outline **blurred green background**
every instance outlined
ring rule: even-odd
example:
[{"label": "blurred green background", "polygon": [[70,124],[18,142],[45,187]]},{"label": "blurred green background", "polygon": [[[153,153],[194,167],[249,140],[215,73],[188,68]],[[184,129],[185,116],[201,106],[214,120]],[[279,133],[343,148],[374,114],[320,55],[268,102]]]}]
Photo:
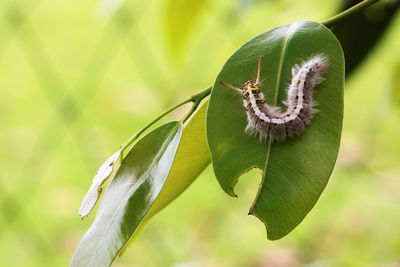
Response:
[{"label": "blurred green background", "polygon": [[[169,106],[212,84],[221,66],[233,51],[250,38],[270,28],[300,20],[322,21],[337,13],[339,1],[241,0],[164,0],[132,1],[114,0],[55,1],[1,0],[0,5],[0,163],[0,266],[67,266],[78,243],[93,221],[94,213],[82,222],[77,214],[80,203],[98,167],[109,156],[133,133]],[[254,170],[242,177],[237,187],[238,199],[227,196],[219,186],[210,167],[174,202],[154,218],[135,243],[115,262],[114,266],[327,266],[400,266],[400,16],[397,15],[376,48],[347,80],[345,95],[345,114],[341,150],[335,170],[327,187],[316,206],[299,226],[288,236],[278,241],[267,241],[264,226],[254,217],[246,215],[260,183],[260,171]],[[180,118],[187,107],[172,114],[168,119]]]}]

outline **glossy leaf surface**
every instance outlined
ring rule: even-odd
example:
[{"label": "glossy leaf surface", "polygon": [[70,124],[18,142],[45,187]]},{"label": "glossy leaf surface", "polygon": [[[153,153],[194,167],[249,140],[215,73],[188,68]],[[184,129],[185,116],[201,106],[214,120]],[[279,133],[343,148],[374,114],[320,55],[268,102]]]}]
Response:
[{"label": "glossy leaf surface", "polygon": [[166,182],[160,194],[155,202],[140,224],[130,243],[134,241],[135,237],[139,234],[153,216],[165,207],[184,191],[202,172],[210,163],[210,155],[206,140],[205,127],[206,109],[207,111],[208,102],[207,102],[199,108],[199,109],[188,122],[183,131],[182,136],[174,162]]},{"label": "glossy leaf surface", "polygon": [[[256,216],[266,225],[268,238],[272,240],[281,238],[298,225],[315,204],[326,185],[333,169],[336,159],[340,141],[343,113],[344,61],[341,46],[333,34],[324,26],[318,22],[302,21],[272,29],[259,35],[242,46],[227,60],[218,76],[211,95],[207,116],[207,137],[215,174],[222,188],[229,194],[234,196],[234,187],[239,177],[245,172],[254,167],[263,169],[263,176],[259,191],[249,213]],[[247,123],[246,115],[241,96],[235,90],[219,85],[218,80],[239,87],[248,80],[255,80],[258,57],[264,56],[261,70],[262,90],[269,105],[282,106],[281,101],[287,98],[286,91],[291,80],[291,69],[295,64],[299,64],[317,54],[323,54],[329,59],[324,82],[314,88],[314,99],[320,112],[315,114],[314,118],[301,135],[278,142],[273,143],[268,139],[261,143],[257,137],[246,134],[244,130]]]},{"label": "glossy leaf surface", "polygon": [[81,241],[75,253],[71,262],[71,266],[109,266],[136,230],[138,226],[153,204],[163,187],[170,170],[176,154],[182,133],[182,124],[179,122],[170,122],[157,128],[142,138],[133,146],[124,159],[107,189],[104,194],[95,219],[92,225]]},{"label": "glossy leaf surface", "polygon": [[159,196],[146,217],[151,216],[158,212],[172,201],[186,189],[202,172],[206,168],[210,162],[210,155],[206,140],[205,121],[208,102],[205,102],[193,116],[183,130],[181,141],[171,170],[164,187]]}]

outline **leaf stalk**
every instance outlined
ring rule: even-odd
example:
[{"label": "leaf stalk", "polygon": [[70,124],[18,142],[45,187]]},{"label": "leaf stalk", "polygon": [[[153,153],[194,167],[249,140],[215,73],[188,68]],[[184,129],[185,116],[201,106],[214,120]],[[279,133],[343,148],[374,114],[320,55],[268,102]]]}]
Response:
[{"label": "leaf stalk", "polygon": [[321,23],[324,25],[329,28],[333,27],[336,24],[340,22],[350,16],[366,8],[375,3],[381,1],[379,0],[364,0],[358,4],[334,16],[323,22]]},{"label": "leaf stalk", "polygon": [[211,92],[212,86],[209,87],[193,95],[189,98],[175,105],[164,112],[154,119],[133,135],[123,144],[122,144],[120,149],[121,149],[120,159],[122,162],[124,151],[136,140],[149,128],[153,125],[158,121],[176,109],[188,103],[193,102],[193,104],[190,110],[189,111],[182,120],[183,123],[187,121],[197,108],[203,99],[208,96]]}]

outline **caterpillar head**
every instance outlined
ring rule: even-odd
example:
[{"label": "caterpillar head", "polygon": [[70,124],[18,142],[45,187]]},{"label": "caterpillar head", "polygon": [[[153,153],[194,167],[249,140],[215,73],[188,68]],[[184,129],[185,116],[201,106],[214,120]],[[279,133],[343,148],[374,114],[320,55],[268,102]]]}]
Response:
[{"label": "caterpillar head", "polygon": [[231,88],[235,90],[244,95],[244,94],[250,90],[257,90],[258,88],[258,84],[254,81],[250,80],[244,83],[242,87],[238,87],[227,84],[224,82],[220,80],[219,83],[220,84],[226,87]]}]

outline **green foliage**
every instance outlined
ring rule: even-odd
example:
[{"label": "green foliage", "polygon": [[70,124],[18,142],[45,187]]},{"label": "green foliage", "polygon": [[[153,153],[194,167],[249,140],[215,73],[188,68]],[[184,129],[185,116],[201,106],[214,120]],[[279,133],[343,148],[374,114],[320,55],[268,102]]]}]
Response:
[{"label": "green foliage", "polygon": [[[79,206],[98,167],[133,133],[174,104],[213,82],[226,59],[243,43],[265,30],[299,20],[323,21],[336,13],[343,0],[273,1],[218,1],[185,1],[186,8],[173,7],[175,1],[123,1],[93,0],[76,2],[66,1],[24,1],[0,0],[1,17],[0,26],[0,82],[2,86],[0,104],[2,128],[0,158],[2,169],[0,181],[0,266],[66,266],[95,217],[96,210],[83,221],[77,215]],[[354,51],[348,51],[337,34],[346,55],[346,73],[351,62],[361,52],[369,59],[358,65],[346,84],[345,113],[339,157],[328,186],[307,218],[287,237],[273,242],[267,241],[263,224],[253,216],[246,216],[261,179],[258,168],[246,173],[235,188],[238,199],[227,196],[218,184],[211,166],[171,205],[155,216],[123,256],[115,258],[115,266],[260,266],[280,262],[288,265],[371,266],[381,265],[396,266],[400,259],[399,165],[400,159],[400,119],[398,107],[400,53],[396,53],[399,46],[400,17],[395,14],[375,49],[364,50],[365,40],[360,43],[359,32],[377,40],[376,32],[392,13],[376,4],[377,13],[369,9],[358,13],[367,19],[356,25],[349,19],[331,29],[336,35],[340,29],[355,29],[348,43]],[[177,155],[163,190],[146,216],[153,210],[167,186],[177,160]],[[184,117],[181,108],[161,121]],[[386,6],[399,6],[400,1],[379,1]],[[187,11],[192,7],[200,7],[196,15]],[[193,166],[192,153],[184,167]],[[191,15],[183,19],[182,9]],[[187,128],[182,133],[181,146]],[[176,22],[167,25],[169,18]]]},{"label": "green foliage", "polygon": [[188,123],[183,130],[182,137],[170,172],[163,188],[156,200],[149,211],[143,219],[139,227],[140,229],[136,231],[131,241],[132,242],[146,225],[150,219],[183,192],[201,173],[210,162],[210,156],[206,140],[205,129],[205,121],[208,102],[201,106]]},{"label": "green foliage", "polygon": [[[205,104],[196,113],[182,131],[180,122],[171,122],[156,129],[136,143],[123,160],[123,163],[116,173],[105,194],[95,220],[88,232],[81,242],[74,256],[71,266],[92,266],[109,265],[115,257],[126,245],[129,239],[133,241],[150,219],[179,195],[193,182],[210,162],[210,157],[205,135],[205,119],[207,104]],[[89,190],[88,194],[97,196],[93,190]],[[191,164],[187,164],[189,158]],[[93,186],[98,186],[96,182]]]},{"label": "green foliage", "polygon": [[[240,175],[252,168],[260,168],[264,173],[260,189],[250,212],[266,223],[269,239],[279,239],[293,229],[313,207],[328,181],[337,157],[341,132],[343,112],[344,62],[342,50],[334,35],[324,26],[316,22],[297,22],[290,25],[282,26],[263,33],[246,43],[229,58],[218,76],[211,95],[207,119],[207,135],[215,174],[223,189],[234,197],[234,187]],[[251,136],[244,132],[246,125],[246,115],[242,106],[241,97],[233,90],[218,84],[219,80],[235,85],[239,85],[250,79],[255,73],[259,56],[264,56],[261,72],[264,80],[262,89],[268,103],[275,106],[286,98],[286,90],[291,78],[291,68],[316,54],[324,54],[329,60],[328,71],[324,82],[314,88],[314,96],[320,111],[300,136],[289,138],[283,142],[272,143],[270,139],[266,142],[260,142],[257,137]]]},{"label": "green foliage", "polygon": [[[322,24],[315,22],[298,22],[276,28],[259,35],[245,44],[228,59],[217,78],[232,84],[241,84],[250,78],[256,66],[257,59],[262,55],[265,59],[261,71],[265,78],[263,90],[268,102],[274,106],[286,97],[286,87],[291,78],[291,70],[294,65],[316,54],[323,54],[329,61],[328,71],[324,83],[316,87],[315,100],[319,105],[320,112],[300,137],[289,138],[282,143],[262,142],[256,137],[245,134],[246,118],[237,93],[216,83],[212,92],[209,106],[205,105],[193,116],[185,130],[180,144],[181,130],[181,123],[173,122],[160,127],[138,141],[123,160],[104,196],[94,223],[79,245],[72,262],[72,266],[96,266],[101,264],[108,265],[126,245],[129,239],[133,241],[153,215],[168,204],[187,188],[209,163],[210,155],[207,148],[206,135],[216,176],[222,187],[229,194],[234,196],[234,187],[240,175],[254,167],[262,169],[264,174],[258,194],[249,212],[262,220],[267,227],[268,238],[272,240],[281,238],[297,226],[314,205],[327,183],[336,160],[340,139],[343,111],[344,61],[340,45],[332,33]],[[209,94],[210,88],[192,96],[194,110],[203,98]]]},{"label": "green foliage", "polygon": [[154,204],[144,219],[148,219],[166,206],[185,190],[200,174],[210,162],[210,156],[206,140],[205,129],[205,125],[206,113],[208,102],[201,106],[188,123],[183,130],[182,137],[171,170],[164,187]]},{"label": "green foliage", "polygon": [[[353,8],[328,20],[324,24],[310,21],[302,21],[272,29],[257,36],[243,45],[227,60],[219,74],[213,87],[203,90],[171,108],[148,124],[122,146],[121,152],[157,121],[173,110],[192,101],[192,107],[180,122],[171,122],[158,128],[138,141],[122,161],[106,192],[94,223],[79,245],[72,262],[73,266],[87,266],[110,265],[118,253],[122,251],[129,240],[133,241],[151,218],[186,189],[210,162],[210,155],[216,177],[224,191],[232,196],[236,196],[234,189],[241,175],[253,168],[262,169],[262,178],[257,195],[249,211],[264,223],[270,240],[280,239],[294,229],[314,206],[328,182],[337,158],[343,121],[344,57],[341,46],[334,34],[324,25],[332,25],[358,11],[358,8]],[[286,98],[287,87],[293,73],[293,68],[315,55],[321,55],[327,59],[327,72],[322,83],[314,88],[314,100],[320,111],[300,136],[290,137],[283,141],[275,142],[269,137],[265,140],[245,133],[247,121],[240,97],[232,89],[219,85],[219,81],[238,86],[249,80],[253,80],[257,61],[260,56],[265,57],[261,69],[262,90],[269,105],[276,106]],[[82,205],[85,211],[90,211],[98,197],[101,184],[112,172],[112,164],[104,163],[95,178],[92,186]],[[182,51],[173,41],[178,26],[175,15],[166,24],[172,55]],[[198,107],[199,103],[211,93],[210,105],[204,105],[193,117],[185,129],[181,144],[182,125]],[[185,12],[186,18],[200,14],[198,8],[180,3],[179,7],[190,10]],[[182,40],[186,39],[193,25],[183,23]],[[377,1],[369,0],[359,5],[360,9]],[[169,1],[169,10],[176,5]]]},{"label": "green foliage", "polygon": [[72,259],[71,266],[109,266],[130,238],[153,204],[163,187],[174,160],[182,134],[182,126],[180,122],[170,122],[159,127],[148,134],[140,140],[133,146],[124,159],[107,189],[104,195],[93,224],[81,241]]}]

